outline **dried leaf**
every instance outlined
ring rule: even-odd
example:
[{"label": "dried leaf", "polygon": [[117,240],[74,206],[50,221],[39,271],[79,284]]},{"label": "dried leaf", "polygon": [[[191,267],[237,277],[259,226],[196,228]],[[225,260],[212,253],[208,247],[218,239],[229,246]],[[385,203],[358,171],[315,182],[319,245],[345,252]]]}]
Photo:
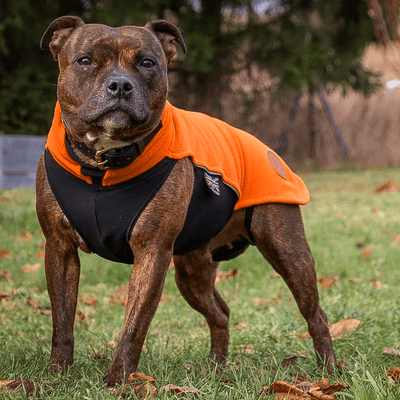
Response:
[{"label": "dried leaf", "polygon": [[[329,326],[330,333],[333,340],[334,339],[341,338],[343,335],[352,333],[361,323],[361,322],[355,319],[347,318],[340,320],[339,322]],[[307,332],[303,333],[294,335],[300,338],[305,339],[311,338],[310,334]]]},{"label": "dried leaf", "polygon": [[170,385],[166,385],[163,389],[165,391],[174,391],[177,395],[178,396],[183,396],[187,394],[190,394],[205,395],[198,390],[194,388],[184,387],[180,387],[174,384],[168,384]]},{"label": "dried leaf", "polygon": [[310,397],[302,390],[298,388],[294,385],[289,384],[287,381],[276,381],[269,389],[269,394],[275,393],[279,393],[289,395],[293,395],[298,396],[298,399],[309,399]]},{"label": "dried leaf", "polygon": [[11,252],[7,250],[1,250],[0,253],[0,259],[9,258],[11,258]]},{"label": "dried leaf", "polygon": [[391,247],[395,247],[399,244],[400,240],[400,236],[399,234],[396,234],[392,235],[392,243],[390,245]]},{"label": "dried leaf", "polygon": [[127,283],[126,285],[122,285],[115,291],[113,293],[110,297],[110,303],[113,304],[119,304],[125,306],[127,305],[128,287]]},{"label": "dried leaf", "polygon": [[7,271],[3,271],[1,272],[0,273],[0,277],[4,279],[9,281],[10,279],[11,281],[11,273]]},{"label": "dried leaf", "polygon": [[38,259],[44,259],[45,257],[45,252],[43,251],[38,251],[40,252],[36,253],[35,257]]},{"label": "dried leaf", "polygon": [[393,355],[400,356],[400,351],[398,350],[393,349],[391,348],[385,347],[382,349],[383,353]]},{"label": "dried leaf", "polygon": [[281,366],[284,367],[288,367],[293,365],[297,363],[298,359],[298,357],[297,355],[293,355],[293,356],[286,358],[282,361]]},{"label": "dried leaf", "polygon": [[367,248],[365,248],[362,254],[362,256],[364,259],[369,258],[371,257],[373,253],[371,252],[373,251]]},{"label": "dried leaf", "polygon": [[28,232],[24,232],[26,233],[21,234],[18,238],[22,240],[31,240],[33,236],[32,235],[32,234]]},{"label": "dried leaf", "polygon": [[244,329],[248,326],[244,323],[238,323],[234,325],[236,329]]},{"label": "dried leaf", "polygon": [[85,298],[87,297],[82,297],[77,300],[80,302],[86,304],[90,306],[93,306],[97,304],[97,300],[93,297]]},{"label": "dried leaf", "polygon": [[31,265],[26,265],[22,267],[22,271],[25,273],[29,273],[38,271],[40,264],[38,263],[39,264]]},{"label": "dried leaf", "polygon": [[155,379],[152,377],[140,372],[134,372],[129,375],[128,380],[130,382],[134,382],[135,380],[139,380],[143,382],[155,383]]},{"label": "dried leaf", "polygon": [[8,380],[0,381],[0,389],[6,388],[10,391],[13,391],[21,388],[25,391],[26,395],[30,395],[34,393],[35,392],[35,388],[33,384],[30,380],[25,379],[21,380],[22,379],[18,379],[16,380]]},{"label": "dried leaf", "polygon": [[393,367],[388,370],[388,376],[394,380],[397,379],[399,382],[400,380],[400,367]]},{"label": "dried leaf", "polygon": [[233,277],[242,275],[239,273],[238,269],[234,268],[227,272],[221,271],[217,273],[215,281],[215,285],[217,285],[220,281],[233,278]]},{"label": "dried leaf", "polygon": [[337,280],[338,279],[334,277],[330,278],[326,278],[322,277],[318,279],[319,283],[320,283],[321,287],[326,288],[332,288],[335,283]]},{"label": "dried leaf", "polygon": [[76,317],[81,324],[84,324],[85,322],[86,317],[84,313],[82,311],[78,311],[76,314]]},{"label": "dried leaf", "polygon": [[372,284],[373,288],[378,290],[387,289],[389,286],[385,284],[383,284],[378,280],[372,280],[370,281]]},{"label": "dried leaf", "polygon": [[255,299],[253,303],[254,303],[255,306],[259,306],[268,305],[271,303],[271,300],[267,299]]},{"label": "dried leaf", "polygon": [[379,212],[379,208],[378,207],[374,207],[372,210],[372,213],[375,214]]},{"label": "dried leaf", "polygon": [[383,193],[394,192],[398,192],[399,188],[398,187],[394,181],[388,181],[381,184],[375,188],[374,193]]},{"label": "dried leaf", "polygon": [[2,299],[9,298],[9,294],[1,293],[0,291],[0,302]]},{"label": "dried leaf", "polygon": [[29,298],[27,301],[27,304],[31,307],[35,309],[38,313],[46,315],[50,315],[51,313],[51,308],[44,308],[40,306],[39,305],[34,299]]}]

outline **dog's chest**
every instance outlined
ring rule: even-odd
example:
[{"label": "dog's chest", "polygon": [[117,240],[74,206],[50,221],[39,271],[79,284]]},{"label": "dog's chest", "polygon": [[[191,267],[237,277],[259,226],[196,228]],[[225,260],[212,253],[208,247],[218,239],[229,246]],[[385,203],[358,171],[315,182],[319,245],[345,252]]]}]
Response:
[{"label": "dog's chest", "polygon": [[[110,260],[131,264],[133,260],[133,255],[128,243],[132,229],[141,213],[167,180],[177,160],[166,158],[146,172],[123,183],[110,186],[104,186],[95,183],[91,185],[67,172],[55,161],[50,152],[45,151],[45,163],[48,179],[52,190],[65,215],[82,238],[90,251]],[[223,229],[231,216],[238,197],[234,190],[223,182],[218,174],[214,174],[194,165],[194,184],[192,196],[184,226],[175,243],[174,254],[184,254],[202,246]],[[169,204],[164,204],[167,209]]]}]

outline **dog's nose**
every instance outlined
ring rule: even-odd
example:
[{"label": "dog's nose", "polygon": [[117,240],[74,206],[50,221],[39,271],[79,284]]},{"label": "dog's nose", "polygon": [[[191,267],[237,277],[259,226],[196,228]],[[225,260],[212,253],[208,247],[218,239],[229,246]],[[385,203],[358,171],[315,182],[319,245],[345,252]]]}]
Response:
[{"label": "dog's nose", "polygon": [[133,84],[128,78],[124,77],[114,77],[108,82],[107,83],[107,89],[109,93],[118,98],[124,98],[127,96],[132,92],[133,88]]}]

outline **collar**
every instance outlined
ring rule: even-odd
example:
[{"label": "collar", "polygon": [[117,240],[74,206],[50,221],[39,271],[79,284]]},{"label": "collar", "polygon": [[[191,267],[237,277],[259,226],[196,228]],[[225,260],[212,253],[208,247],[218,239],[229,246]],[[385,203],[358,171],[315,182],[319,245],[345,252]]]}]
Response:
[{"label": "collar", "polygon": [[[83,164],[81,160],[76,156],[72,148],[71,144],[84,155],[96,161],[97,163],[97,168],[103,171],[105,170],[123,168],[129,165],[142,154],[145,148],[159,131],[162,127],[162,123],[160,122],[156,129],[143,139],[130,145],[120,148],[116,148],[97,150],[87,147],[85,144],[76,142],[68,134],[65,141],[68,153],[73,159],[81,164]],[[62,119],[65,127],[66,125],[63,118]]]}]

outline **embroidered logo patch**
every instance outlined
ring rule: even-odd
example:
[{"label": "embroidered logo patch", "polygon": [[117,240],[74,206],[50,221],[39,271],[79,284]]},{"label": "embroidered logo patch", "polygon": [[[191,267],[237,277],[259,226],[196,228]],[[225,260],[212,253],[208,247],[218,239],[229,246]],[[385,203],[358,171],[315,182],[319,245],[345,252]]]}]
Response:
[{"label": "embroidered logo patch", "polygon": [[267,151],[268,160],[273,168],[278,174],[280,176],[284,179],[286,180],[287,178],[286,172],[282,163],[277,156],[273,152],[269,151]]},{"label": "embroidered logo patch", "polygon": [[213,193],[219,196],[220,195],[219,178],[217,177],[213,177],[206,172],[204,174],[204,178],[207,185]]}]

